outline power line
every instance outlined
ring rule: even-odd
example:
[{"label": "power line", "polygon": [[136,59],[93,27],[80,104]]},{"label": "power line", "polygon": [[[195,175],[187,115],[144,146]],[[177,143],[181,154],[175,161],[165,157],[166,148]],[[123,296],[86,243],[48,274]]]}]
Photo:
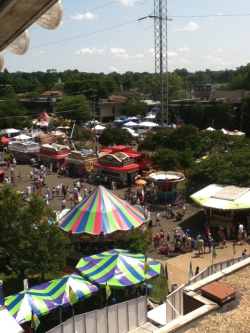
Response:
[{"label": "power line", "polygon": [[[60,40],[44,44],[38,45],[39,46],[30,47],[29,50],[34,49],[41,47],[57,44],[68,41],[76,39],[87,36],[96,34],[101,32],[110,30],[123,26],[128,25],[139,21],[138,20],[137,18],[136,20],[134,20],[123,23],[110,27],[102,29],[88,33],[81,35]],[[7,52],[9,53],[5,53],[5,54],[9,54],[12,52]]]},{"label": "power line", "polygon": [[[68,19],[76,17],[79,15],[83,15],[88,13],[88,12],[97,10],[111,5],[116,3],[120,2],[120,0],[116,0],[114,1],[109,3],[101,6],[90,9],[82,13],[80,13],[66,17],[61,20],[62,21],[68,20]],[[28,30],[34,30],[42,27],[38,26],[36,27],[34,27]],[[147,2],[149,0],[145,1]]]},{"label": "power line", "polygon": [[174,18],[201,18],[218,17],[237,17],[250,16],[250,14],[213,14],[209,15],[185,15],[173,16],[170,17]]}]

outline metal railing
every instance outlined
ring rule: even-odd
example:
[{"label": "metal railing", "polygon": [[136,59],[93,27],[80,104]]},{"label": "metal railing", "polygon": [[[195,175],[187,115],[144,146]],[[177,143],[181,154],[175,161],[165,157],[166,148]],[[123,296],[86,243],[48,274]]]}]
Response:
[{"label": "metal railing", "polygon": [[193,284],[203,279],[223,270],[248,258],[250,258],[250,256],[241,256],[243,257],[236,258],[221,262],[213,264],[206,268],[198,274],[190,279],[190,280],[168,295],[166,298],[167,323],[169,323],[178,317],[183,315],[183,295],[184,289],[188,286]]},{"label": "metal railing", "polygon": [[[75,316],[75,331],[78,333],[125,333],[138,327],[143,324],[147,322],[147,302],[146,295],[126,302],[94,311]],[[74,333],[74,325],[73,318],[70,319],[56,327],[46,333]]]}]

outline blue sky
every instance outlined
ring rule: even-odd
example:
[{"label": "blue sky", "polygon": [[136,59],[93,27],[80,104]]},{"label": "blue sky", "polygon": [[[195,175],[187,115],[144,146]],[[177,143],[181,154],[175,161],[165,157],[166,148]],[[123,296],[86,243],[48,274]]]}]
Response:
[{"label": "blue sky", "polygon": [[[142,72],[154,72],[154,29],[152,19],[147,19],[140,22],[136,22],[105,31],[101,30],[114,26],[136,20],[153,13],[154,0],[118,0],[112,4],[113,0],[62,0],[63,8],[63,22],[56,31],[48,31],[36,25],[30,26],[30,50],[23,56],[18,56],[5,52],[5,66],[10,71],[45,71],[52,68],[61,71],[69,69],[97,73],[101,72],[108,73],[114,70],[123,73],[127,71]],[[169,70],[172,71],[177,68],[186,68],[190,71],[209,69],[213,70],[232,69],[250,62],[250,39],[249,28],[250,16],[235,16],[225,17],[221,15],[250,14],[250,0],[209,0],[205,1],[197,0],[168,0],[168,11],[174,21],[168,23],[168,40]],[[85,36],[67,41],[47,46],[42,45],[85,34]],[[219,15],[215,17],[175,17],[178,16],[198,16],[200,15]],[[106,4],[108,5],[100,9],[95,8]],[[93,34],[96,30],[101,32]]]}]

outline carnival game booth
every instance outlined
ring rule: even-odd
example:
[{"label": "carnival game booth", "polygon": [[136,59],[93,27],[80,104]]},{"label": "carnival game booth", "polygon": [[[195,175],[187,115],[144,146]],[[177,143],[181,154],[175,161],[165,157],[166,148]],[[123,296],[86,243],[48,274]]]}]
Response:
[{"label": "carnival game booth", "polygon": [[190,196],[192,199],[201,206],[208,210],[209,210],[210,226],[220,226],[224,228],[231,228],[234,222],[238,222],[239,214],[245,211],[250,211],[250,188],[244,188],[233,186],[218,185],[214,184],[215,185],[210,185]]},{"label": "carnival game booth", "polygon": [[143,152],[138,152],[140,153],[134,152],[131,146],[115,146],[111,148],[105,148],[99,149],[99,153],[104,152],[111,154],[117,153],[118,152],[122,152],[133,158],[135,164],[139,164],[139,170],[140,172],[147,169],[148,170],[152,164],[149,157],[149,153]]},{"label": "carnival game booth", "polygon": [[54,170],[58,170],[58,168],[61,170],[62,165],[65,165],[65,158],[67,158],[71,149],[68,146],[60,145],[54,143],[52,144],[45,144],[41,146],[40,152],[37,152],[36,154],[41,165],[48,165],[52,164],[52,166]]},{"label": "carnival game booth", "polygon": [[166,203],[175,201],[177,197],[177,187],[178,183],[183,181],[185,180],[185,176],[183,173],[179,172],[167,171],[168,172],[162,171],[158,171],[160,172],[156,172],[149,175],[149,182],[153,182],[155,187],[156,187],[156,191],[157,199],[162,202]]},{"label": "carnival game booth", "polygon": [[40,147],[38,143],[32,142],[22,142],[16,141],[15,143],[14,141],[10,147],[10,150],[13,155],[16,159],[16,160],[25,162],[26,164],[31,163],[37,158],[36,152],[37,154],[40,150]]},{"label": "carnival game booth", "polygon": [[111,154],[104,152],[99,154],[97,163],[94,163],[94,167],[98,173],[97,180],[111,186],[111,188],[115,189],[118,187],[125,187],[130,185],[134,183],[137,174],[139,170],[139,165],[134,163],[134,159],[126,154],[127,153],[119,152]]},{"label": "carnival game booth", "polygon": [[68,166],[68,171],[78,175],[82,175],[86,173],[88,173],[93,170],[93,166],[97,161],[97,156],[93,154],[94,153],[90,150],[86,150],[78,151],[74,150],[69,153],[68,157],[65,158],[65,161]]},{"label": "carnival game booth", "polygon": [[140,212],[135,208],[119,198],[102,186],[98,186],[92,193],[69,211],[59,222],[59,227],[64,231],[74,236],[74,238],[82,242],[113,242],[123,238],[126,233],[131,232],[132,229],[142,227],[146,221],[143,213]]}]

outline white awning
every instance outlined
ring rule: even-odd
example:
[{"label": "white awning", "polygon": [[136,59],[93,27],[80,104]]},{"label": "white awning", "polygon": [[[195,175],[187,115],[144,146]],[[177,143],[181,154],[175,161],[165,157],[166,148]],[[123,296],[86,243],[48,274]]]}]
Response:
[{"label": "white awning", "polygon": [[138,125],[141,127],[158,127],[159,125],[153,122],[143,122]]},{"label": "white awning", "polygon": [[147,318],[163,326],[166,325],[166,303],[163,304],[157,307],[152,310],[147,312]]},{"label": "white awning", "polygon": [[1,329],[1,333],[19,333],[24,332],[21,326],[20,326],[6,308],[5,310],[0,311],[0,319]]}]

